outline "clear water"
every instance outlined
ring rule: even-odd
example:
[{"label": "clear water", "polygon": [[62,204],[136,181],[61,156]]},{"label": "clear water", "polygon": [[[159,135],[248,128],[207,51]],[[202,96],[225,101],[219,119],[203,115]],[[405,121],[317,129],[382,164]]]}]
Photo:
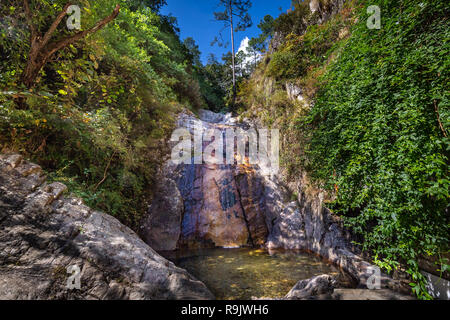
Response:
[{"label": "clear water", "polygon": [[269,251],[262,249],[241,248],[233,249],[226,249],[217,248],[213,249],[185,250],[163,254],[169,259],[179,266],[183,268],[205,284],[218,299],[223,300],[249,299],[256,298],[280,298],[286,295],[293,286],[300,280],[325,273],[330,274],[335,274],[339,272],[337,268],[316,256],[306,253],[287,251]]}]

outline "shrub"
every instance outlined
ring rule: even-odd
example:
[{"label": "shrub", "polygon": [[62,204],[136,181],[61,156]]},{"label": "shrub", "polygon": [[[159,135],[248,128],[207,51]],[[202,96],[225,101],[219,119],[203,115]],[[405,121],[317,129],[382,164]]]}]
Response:
[{"label": "shrub", "polygon": [[360,19],[336,62],[325,75],[314,106],[307,118],[311,140],[308,149],[309,171],[330,190],[338,189],[333,209],[344,216],[346,224],[355,232],[364,236],[363,248],[372,253],[377,264],[389,271],[404,265],[411,276],[413,291],[421,298],[429,298],[425,285],[425,280],[419,271],[418,261],[421,256],[437,255],[448,250],[449,237],[448,191],[450,186],[447,130],[450,121],[448,84],[449,80],[450,46],[448,41],[450,34],[447,1],[439,0],[429,2],[411,1],[401,4],[396,1],[371,1],[369,5],[379,5],[382,10],[382,30],[369,30],[366,26],[367,16],[365,6],[360,13]]}]

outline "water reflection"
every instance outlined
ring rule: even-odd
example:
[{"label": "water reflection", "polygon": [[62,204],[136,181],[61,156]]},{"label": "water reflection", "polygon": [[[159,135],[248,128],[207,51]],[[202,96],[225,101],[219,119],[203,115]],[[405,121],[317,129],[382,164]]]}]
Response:
[{"label": "water reflection", "polygon": [[177,265],[187,270],[198,279],[204,282],[215,295],[217,299],[233,300],[238,299],[249,299],[253,297],[282,298],[299,280],[326,273],[331,274],[338,274],[338,269],[324,261],[320,258],[310,254],[290,251],[281,251],[245,248],[231,249],[216,248],[216,249],[185,250],[162,254]]}]

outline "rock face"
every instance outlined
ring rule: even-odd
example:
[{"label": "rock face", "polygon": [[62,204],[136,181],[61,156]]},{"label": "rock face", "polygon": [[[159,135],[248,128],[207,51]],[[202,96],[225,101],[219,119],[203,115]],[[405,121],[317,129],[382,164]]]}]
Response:
[{"label": "rock face", "polygon": [[286,87],[286,91],[289,99],[293,100],[304,101],[305,99],[302,94],[303,94],[303,92],[302,88],[293,83],[287,82],[285,86]]},{"label": "rock face", "polygon": [[326,274],[322,275],[299,281],[284,298],[286,300],[413,300],[414,298],[408,295],[402,294],[389,289],[380,289],[376,290],[343,288],[335,289],[338,281],[335,277]]},{"label": "rock face", "polygon": [[[134,232],[109,215],[92,210],[84,205],[80,199],[62,196],[67,187],[59,183],[47,184],[41,168],[24,160],[18,155],[0,155],[0,299],[210,299],[214,298],[204,284],[159,255],[139,238]],[[69,275],[66,270],[70,267],[79,269],[80,289],[68,289],[67,284]],[[175,210],[179,204],[173,204]]]},{"label": "rock face", "polygon": [[191,247],[198,243],[212,244],[221,247],[234,247],[248,244],[249,235],[244,214],[240,202],[239,195],[236,189],[236,184],[231,166],[223,165],[205,165],[188,165],[185,169],[188,171],[192,170],[194,174],[183,174],[178,182],[181,187],[183,185],[182,192],[185,196],[185,209],[182,227],[182,236],[180,240],[180,245]]},{"label": "rock face", "polygon": [[[162,185],[158,187],[162,192],[158,191],[146,218],[142,232],[142,236],[150,246],[164,250],[172,250],[176,248],[219,247],[236,247],[248,245],[264,245],[268,232],[266,225],[264,211],[263,185],[261,179],[251,170],[243,165],[213,164],[184,164],[174,165],[169,161],[166,165],[161,176]],[[227,129],[234,128],[236,120],[229,115],[218,114],[203,110],[199,112],[201,119],[188,114],[181,114],[178,123],[178,128],[186,128],[193,134],[195,128],[202,130],[216,129],[222,132]],[[179,211],[178,200],[170,201],[171,196],[177,199],[181,197],[183,205],[182,216]],[[202,145],[203,151],[210,145],[211,141],[204,141]],[[166,235],[164,242],[171,245],[164,245],[162,239],[155,235],[161,234]],[[167,190],[169,185],[172,191]],[[172,186],[176,186],[175,191]]]}]

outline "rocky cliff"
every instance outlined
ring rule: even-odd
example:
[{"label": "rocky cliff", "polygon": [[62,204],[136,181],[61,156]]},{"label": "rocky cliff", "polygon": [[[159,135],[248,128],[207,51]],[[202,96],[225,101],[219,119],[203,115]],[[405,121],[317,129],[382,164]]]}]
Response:
[{"label": "rocky cliff", "polygon": [[[63,184],[57,183],[48,184],[40,167],[24,160],[20,155],[0,155],[0,299],[210,299],[214,298],[204,284],[159,255],[145,243],[130,229],[111,216],[101,212],[94,211],[84,205],[80,199],[62,195],[67,189]],[[69,289],[68,284],[70,270],[80,281],[79,289]]]},{"label": "rocky cliff", "polygon": [[[212,164],[185,164],[175,165],[169,160],[161,170],[156,196],[149,209],[148,214],[142,225],[142,236],[152,247],[158,250],[173,250],[177,248],[216,247],[236,247],[250,245],[264,245],[268,232],[265,221],[263,187],[261,180],[252,170],[240,165]],[[222,132],[228,128],[232,128],[236,119],[202,110],[200,114],[201,120],[190,114],[182,114],[178,121],[178,128],[187,128],[193,135],[195,127],[203,130],[216,129]],[[203,149],[207,148],[210,142],[203,142]]]}]

